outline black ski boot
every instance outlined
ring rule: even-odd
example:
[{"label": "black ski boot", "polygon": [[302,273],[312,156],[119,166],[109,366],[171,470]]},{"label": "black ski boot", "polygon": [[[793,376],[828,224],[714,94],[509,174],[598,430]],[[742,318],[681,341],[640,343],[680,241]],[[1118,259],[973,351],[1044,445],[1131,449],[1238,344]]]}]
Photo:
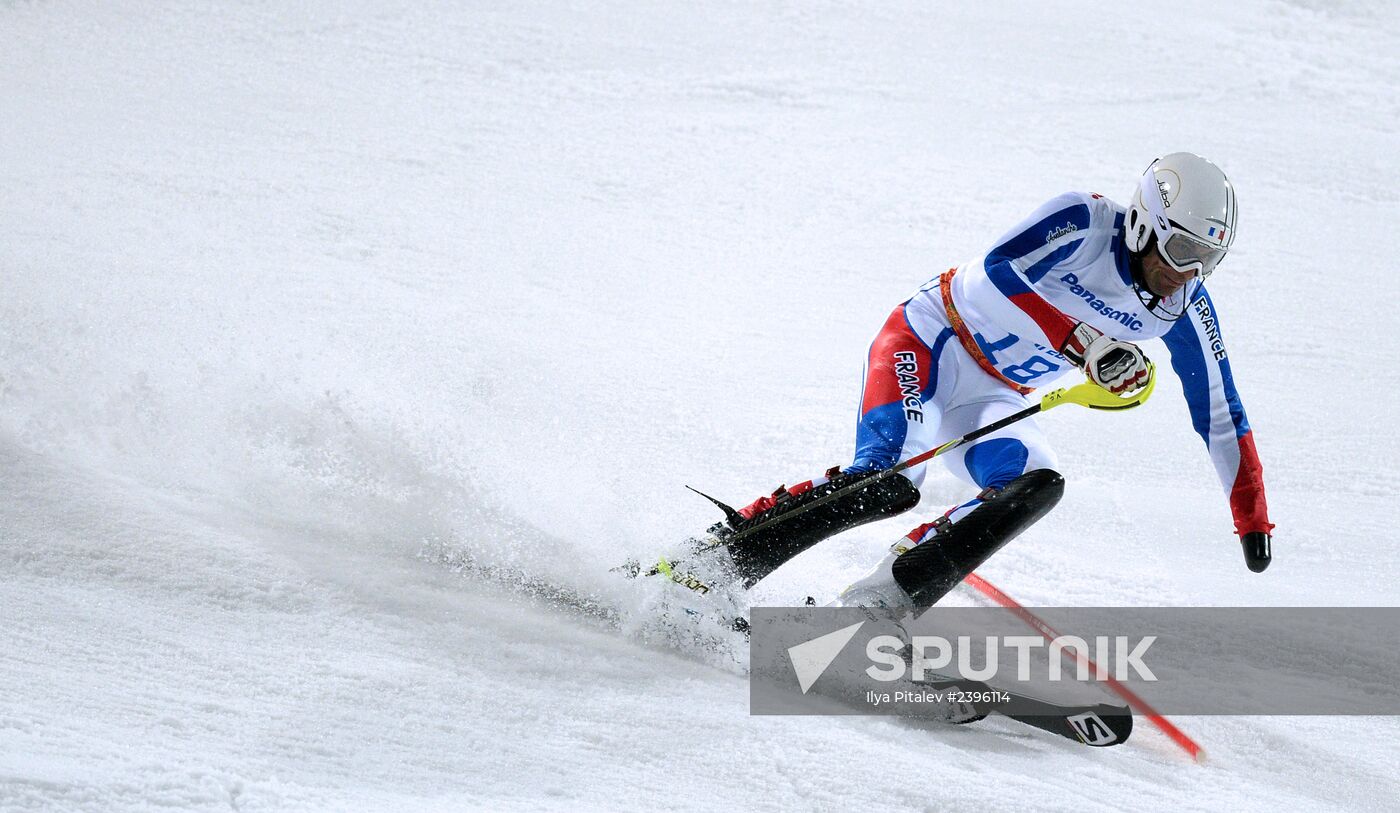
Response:
[{"label": "black ski boot", "polygon": [[709,528],[710,539],[701,541],[698,547],[701,553],[710,548],[723,548],[745,590],[750,588],[783,564],[824,539],[867,523],[902,513],[917,505],[920,495],[917,487],[906,477],[883,470],[848,474],[834,468],[827,472],[825,483],[790,492],[781,486],[771,497],[762,498],[744,511],[737,511],[710,497],[726,514],[726,519]]},{"label": "black ski boot", "polygon": [[960,520],[944,526],[936,535],[895,558],[891,566],[894,580],[910,597],[916,607],[930,607],[1008,542],[1050,511],[1063,496],[1064,480],[1056,471],[1039,469],[1021,475],[999,491],[982,495],[983,502]]}]

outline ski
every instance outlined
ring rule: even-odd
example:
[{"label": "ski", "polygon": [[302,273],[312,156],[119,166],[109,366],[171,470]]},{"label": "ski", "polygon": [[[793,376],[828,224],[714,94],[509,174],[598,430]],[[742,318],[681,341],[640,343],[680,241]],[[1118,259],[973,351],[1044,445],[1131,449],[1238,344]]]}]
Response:
[{"label": "ski", "polygon": [[995,714],[1090,747],[1106,747],[1120,745],[1128,740],[1133,730],[1133,716],[1129,707],[1110,703],[1062,703],[991,685],[980,681],[939,677],[918,683],[933,690],[951,693],[949,699],[954,710],[950,722],[965,724],[978,721]]},{"label": "ski", "polygon": [[[1128,740],[1133,730],[1133,715],[1128,707],[1109,703],[1089,704],[1062,703],[994,686],[985,682],[941,676],[935,676],[915,684],[936,691],[951,691],[959,693],[949,698],[947,722],[958,725],[974,724],[994,714],[1090,747],[1119,746]],[[618,624],[618,611],[596,597],[536,578],[513,568],[464,568],[475,575],[512,586],[528,597],[602,621],[615,629]],[[643,567],[633,559],[612,570],[627,578],[663,577],[697,596],[705,596],[710,590],[697,590],[692,585],[702,583],[662,558],[655,567]],[[749,623],[747,617],[713,617],[720,627],[749,635]],[[681,607],[689,615],[712,615],[699,609]],[[1005,702],[989,702],[987,697],[1002,697]]]},{"label": "ski", "polygon": [[[937,676],[919,684],[936,691],[952,692],[948,722],[961,725],[974,723],[994,714],[1090,747],[1108,747],[1122,744],[1128,740],[1133,730],[1133,717],[1129,707],[1110,703],[1062,703],[978,681]],[[695,597],[708,596],[713,588],[705,581],[662,557],[655,566],[644,568],[634,559],[612,570],[629,578],[660,577],[686,590]],[[750,623],[742,615],[712,617],[721,626],[749,635]],[[708,614],[698,609],[684,608],[686,612],[697,615]],[[986,698],[1001,698],[1000,702]]]},{"label": "ski", "polygon": [[719,587],[713,580],[696,574],[679,562],[672,562],[661,556],[654,565],[643,567],[638,560],[630,559],[610,571],[629,579],[658,578],[664,579],[684,590],[676,592],[678,596],[689,599],[678,604],[679,609],[692,616],[704,616],[725,629],[741,633],[747,637],[750,629],[749,621],[742,614],[725,610],[726,604],[723,600],[717,600],[720,594]]}]

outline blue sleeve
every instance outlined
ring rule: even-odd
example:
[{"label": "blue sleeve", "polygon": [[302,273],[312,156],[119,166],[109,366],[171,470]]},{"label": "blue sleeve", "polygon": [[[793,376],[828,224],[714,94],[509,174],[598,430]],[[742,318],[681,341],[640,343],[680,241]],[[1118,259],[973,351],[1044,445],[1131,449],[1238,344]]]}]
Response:
[{"label": "blue sleeve", "polygon": [[1172,367],[1181,381],[1193,426],[1205,443],[1224,490],[1228,495],[1237,530],[1241,534],[1256,530],[1269,531],[1273,526],[1268,522],[1262,472],[1249,423],[1235,384],[1217,313],[1207,291],[1203,287],[1192,301],[1187,312],[1163,338],[1171,356]]}]

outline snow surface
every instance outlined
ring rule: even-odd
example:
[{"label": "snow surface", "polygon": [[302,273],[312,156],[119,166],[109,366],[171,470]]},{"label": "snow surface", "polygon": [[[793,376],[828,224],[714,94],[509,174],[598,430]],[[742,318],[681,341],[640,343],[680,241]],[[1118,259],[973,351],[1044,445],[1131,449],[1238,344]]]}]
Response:
[{"label": "snow surface", "polygon": [[[1395,224],[1400,221],[1400,12],[1392,2],[1188,3],[1107,11],[1102,4],[644,3],[51,3],[0,3],[0,804],[2,810],[878,809],[1400,809],[1398,723],[1388,718],[1191,718],[1178,721],[1212,757],[1198,767],[1145,724],[1126,747],[1094,752],[1001,722],[951,730],[877,718],[751,718],[743,676],[529,600],[449,563],[466,561],[628,600],[606,567],[666,546],[714,518],[684,482],[736,501],[848,461],[863,351],[890,308],[933,274],[972,255],[1041,201],[1070,188],[1123,198],[1151,157],[1183,148],[1214,157],[1236,182],[1242,209],[1237,247],[1211,284],[1267,475],[1278,559],[1264,576],[1245,570],[1214,475],[1171,380],[1146,408],[1118,416],[1062,409],[1045,418],[1070,484],[1064,505],[982,571],[1028,605],[1395,605],[1400,599],[1392,548],[1397,506]],[[855,531],[804,555],[759,588],[758,603],[827,600],[913,522],[908,517]],[[926,506],[967,498],[940,468],[928,478]]]}]

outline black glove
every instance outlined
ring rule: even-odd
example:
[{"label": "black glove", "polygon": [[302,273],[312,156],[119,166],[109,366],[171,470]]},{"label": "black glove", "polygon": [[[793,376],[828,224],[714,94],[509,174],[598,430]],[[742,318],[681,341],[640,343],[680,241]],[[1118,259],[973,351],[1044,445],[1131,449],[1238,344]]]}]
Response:
[{"label": "black glove", "polygon": [[1267,569],[1271,561],[1271,537],[1268,533],[1257,531],[1242,534],[1240,540],[1247,566],[1253,572],[1260,573]]}]

